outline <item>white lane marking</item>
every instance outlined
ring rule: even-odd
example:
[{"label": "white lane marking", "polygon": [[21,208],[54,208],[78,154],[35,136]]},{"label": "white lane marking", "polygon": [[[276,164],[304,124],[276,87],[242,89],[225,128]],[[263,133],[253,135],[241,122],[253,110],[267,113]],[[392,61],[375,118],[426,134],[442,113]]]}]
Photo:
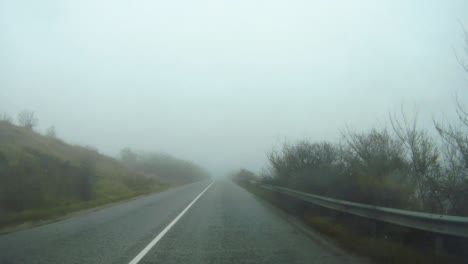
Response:
[{"label": "white lane marking", "polygon": [[163,231],[156,236],[129,264],[137,264],[154,246],[178,221],[190,208],[214,183],[213,181],[212,183],[201,192],[184,210],[167,226],[165,227]]}]

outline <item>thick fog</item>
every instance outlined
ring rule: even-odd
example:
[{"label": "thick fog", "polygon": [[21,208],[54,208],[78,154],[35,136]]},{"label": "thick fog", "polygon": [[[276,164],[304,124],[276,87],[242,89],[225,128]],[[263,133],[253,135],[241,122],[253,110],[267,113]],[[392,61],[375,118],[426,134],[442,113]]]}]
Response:
[{"label": "thick fog", "polygon": [[103,153],[115,156],[120,149],[127,146],[139,150],[163,152],[199,163],[218,175],[242,166],[258,172],[266,162],[265,153],[280,143],[304,138],[316,140],[333,140],[339,138],[339,130],[347,126],[359,130],[387,122],[389,111],[398,110],[403,103],[408,109],[419,109],[422,125],[431,126],[433,117],[444,120],[454,118],[454,94],[461,93],[465,99],[468,92],[467,77],[455,58],[464,56],[463,24],[468,29],[468,0],[434,1],[372,1],[308,1],[288,0],[252,1],[248,0],[232,1],[203,0],[199,1],[110,1],[52,1],[0,1],[0,111],[14,116],[23,109],[33,110],[39,119],[38,132],[54,125],[59,136],[68,142],[95,146]]}]

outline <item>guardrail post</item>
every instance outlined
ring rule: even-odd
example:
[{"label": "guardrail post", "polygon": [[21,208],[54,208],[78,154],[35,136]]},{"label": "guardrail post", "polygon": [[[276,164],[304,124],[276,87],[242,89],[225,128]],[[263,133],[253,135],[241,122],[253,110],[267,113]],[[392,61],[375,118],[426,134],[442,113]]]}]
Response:
[{"label": "guardrail post", "polygon": [[462,250],[463,252],[461,254],[464,259],[468,259],[468,239],[464,239],[462,243],[463,243]]},{"label": "guardrail post", "polygon": [[435,254],[436,256],[440,256],[442,255],[444,250],[443,249],[443,240],[442,236],[438,235],[436,235],[435,240]]},{"label": "guardrail post", "polygon": [[330,210],[330,215],[333,221],[336,221],[337,219],[337,211],[333,210]]},{"label": "guardrail post", "polygon": [[378,229],[378,225],[376,221],[375,220],[371,220],[370,227],[370,234],[372,238],[376,238],[377,236]]}]

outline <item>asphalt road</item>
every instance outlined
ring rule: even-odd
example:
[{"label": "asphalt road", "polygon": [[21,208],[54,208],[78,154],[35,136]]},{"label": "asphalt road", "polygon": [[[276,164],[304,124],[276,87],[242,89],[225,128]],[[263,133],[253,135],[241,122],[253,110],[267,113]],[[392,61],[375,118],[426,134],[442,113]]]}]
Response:
[{"label": "asphalt road", "polygon": [[128,264],[159,235],[158,242],[137,262],[142,264],[157,263],[362,263],[367,261],[348,254],[312,233],[306,232],[280,212],[233,183],[221,180],[216,182],[191,205],[181,217],[180,215],[211,182],[199,182],[110,207],[94,212],[58,222],[12,233],[0,235],[0,264],[57,263],[97,263]]}]

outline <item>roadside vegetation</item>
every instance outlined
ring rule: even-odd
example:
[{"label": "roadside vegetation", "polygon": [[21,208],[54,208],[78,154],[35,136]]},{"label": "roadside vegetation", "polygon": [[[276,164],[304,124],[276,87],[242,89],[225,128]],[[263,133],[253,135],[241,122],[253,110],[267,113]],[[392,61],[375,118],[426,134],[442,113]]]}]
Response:
[{"label": "roadside vegetation", "polygon": [[[286,144],[268,154],[269,165],[262,174],[262,181],[320,195],[357,202],[417,211],[464,216],[468,216],[468,109],[457,95],[454,106],[459,120],[446,124],[434,119],[432,131],[419,126],[417,113],[408,114],[403,109],[398,113],[390,113],[387,127],[374,128],[363,132],[356,132],[349,129],[341,131],[341,138],[335,142],[318,141],[314,142],[306,140]],[[463,69],[468,73],[468,65],[460,60]],[[468,48],[468,33],[465,32],[465,41]]]},{"label": "roadside vegetation", "polygon": [[[347,251],[366,257],[377,263],[404,263],[419,264],[434,263],[441,264],[462,263],[460,257],[446,253],[443,255],[436,255],[433,243],[433,237],[428,236],[419,232],[393,226],[380,226],[380,230],[374,235],[369,234],[369,227],[373,224],[371,220],[336,212],[296,200],[280,194],[267,190],[258,187],[249,183],[249,180],[259,180],[260,178],[248,170],[243,169],[231,175],[232,180],[251,193],[300,220],[315,231],[323,235]],[[458,245],[455,250],[459,250],[464,245]]]},{"label": "roadside vegetation", "polygon": [[260,177],[264,182],[325,196],[361,203],[431,213],[468,216],[468,113],[462,104],[457,100],[456,108],[459,121],[445,126],[434,119],[433,131],[419,127],[417,113],[409,117],[403,110],[398,114],[389,114],[389,127],[372,128],[368,131],[356,132],[349,129],[341,132],[342,137],[336,142],[319,141],[315,142],[306,140],[285,144],[267,154],[269,164]]},{"label": "roadside vegetation", "polygon": [[197,181],[209,178],[210,176],[208,172],[203,168],[190,161],[179,159],[163,153],[142,152],[138,152],[128,148],[123,148],[120,153],[120,159],[125,166],[132,171],[136,171],[148,177],[156,179],[161,182],[169,184],[183,184]]},{"label": "roadside vegetation", "polygon": [[[263,181],[269,183],[320,195],[356,202],[416,211],[464,216],[468,216],[468,191],[467,154],[465,144],[455,145],[450,142],[431,138],[426,130],[416,128],[415,123],[407,124],[401,129],[375,128],[367,132],[346,132],[338,143],[301,141],[293,144],[284,144],[279,150],[275,150],[268,154],[269,166],[262,176]],[[467,134],[462,134],[464,141]]]},{"label": "roadside vegetation", "polygon": [[[368,256],[381,263],[460,263],[458,257],[464,254],[463,246],[467,243],[452,237],[447,237],[444,255],[435,255],[433,235],[426,233],[380,223],[380,235],[366,233],[374,223],[370,223],[367,219],[342,214],[301,202],[283,195],[257,188],[250,184],[248,180],[257,180],[268,184],[285,187],[310,193],[355,202],[414,211],[462,216],[468,216],[468,110],[457,96],[454,106],[459,120],[445,125],[434,119],[432,130],[423,128],[418,125],[418,117],[416,113],[409,114],[402,110],[398,113],[390,113],[387,127],[376,127],[366,131],[356,132],[350,129],[343,130],[339,139],[333,142],[304,140],[285,144],[267,154],[269,163],[260,175],[243,169],[233,174],[232,179],[248,190],[298,217],[316,230],[334,239],[345,248],[354,252]],[[462,63],[464,69],[468,74],[468,65]],[[468,46],[468,34],[466,34],[466,43]]]},{"label": "roadside vegetation", "polygon": [[13,124],[13,120],[8,114],[1,114],[0,120],[0,229],[28,222],[49,219],[75,211],[131,198],[140,195],[163,190],[169,186],[188,183],[201,179],[202,169],[196,173],[189,176],[188,171],[197,167],[196,165],[167,156],[150,154],[139,157],[136,163],[129,164],[127,160],[122,161],[100,154],[97,149],[87,146],[70,145],[58,138],[54,126],[50,127],[43,135],[34,130],[38,121],[33,111],[23,111],[18,116],[17,125]]}]

